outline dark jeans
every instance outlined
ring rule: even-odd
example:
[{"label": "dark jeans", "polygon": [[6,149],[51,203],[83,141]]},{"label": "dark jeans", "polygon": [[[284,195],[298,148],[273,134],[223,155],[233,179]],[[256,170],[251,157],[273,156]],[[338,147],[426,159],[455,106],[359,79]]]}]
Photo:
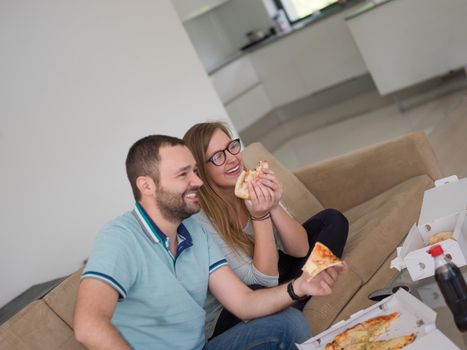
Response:
[{"label": "dark jeans", "polygon": [[[348,221],[342,213],[335,209],[326,209],[309,218],[303,225],[307,233],[310,248],[306,256],[299,258],[288,255],[279,250],[279,259],[278,263],[279,275],[279,282],[280,284],[288,281],[301,275],[301,269],[311,252],[316,242],[318,241],[329,247],[332,252],[338,257],[342,256],[348,233]],[[212,338],[226,331],[241,321],[241,320],[227,310],[223,309],[218,319]],[[302,310],[309,299],[296,302],[292,306],[298,310]],[[255,289],[265,288],[263,286],[255,285],[251,285],[250,288]]]}]

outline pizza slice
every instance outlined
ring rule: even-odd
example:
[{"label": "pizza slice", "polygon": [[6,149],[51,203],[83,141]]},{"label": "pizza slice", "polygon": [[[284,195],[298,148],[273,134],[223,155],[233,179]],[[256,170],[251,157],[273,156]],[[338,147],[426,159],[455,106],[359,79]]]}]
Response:
[{"label": "pizza slice", "polygon": [[413,333],[408,335],[396,337],[391,339],[372,342],[367,343],[365,350],[399,350],[408,345],[412,343],[416,339],[416,335],[417,334]]},{"label": "pizza slice", "polygon": [[413,334],[401,336],[390,339],[371,342],[367,342],[355,343],[347,345],[342,347],[335,348],[341,350],[399,350],[413,342],[416,338],[416,334],[412,333]]},{"label": "pizza slice", "polygon": [[[324,349],[329,350],[354,349],[348,346],[355,344],[367,343],[375,341],[377,337],[385,333],[393,321],[398,318],[400,314],[398,312],[374,317],[349,328],[338,334],[331,343],[328,343]],[[358,347],[354,348],[358,350]]]},{"label": "pizza slice", "polygon": [[445,240],[454,238],[453,237],[453,232],[451,231],[443,231],[435,234],[430,238],[427,245],[429,245],[427,246],[433,245]]},{"label": "pizza slice", "polygon": [[243,170],[239,176],[236,182],[235,189],[235,195],[240,198],[245,199],[250,199],[248,188],[248,183],[253,182],[258,180],[261,170],[261,169],[265,169],[269,168],[268,161],[262,160],[257,165],[256,169],[252,170]]},{"label": "pizza slice", "polygon": [[330,267],[335,266],[343,265],[343,261],[333,254],[329,248],[323,244],[317,241],[309,257],[306,262],[302,268],[302,270],[308,274],[307,280],[309,281],[322,271]]},{"label": "pizza slice", "polygon": [[378,316],[358,324],[337,335],[334,340],[325,347],[326,350],[398,350],[413,342],[416,337],[415,333],[386,340],[376,340],[377,337],[386,332],[393,321],[399,316],[399,312],[395,312],[387,315]]}]

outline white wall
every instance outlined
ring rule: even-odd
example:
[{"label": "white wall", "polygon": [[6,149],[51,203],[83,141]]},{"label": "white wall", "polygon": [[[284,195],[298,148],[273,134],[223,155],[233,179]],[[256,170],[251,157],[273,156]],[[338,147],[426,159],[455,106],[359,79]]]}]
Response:
[{"label": "white wall", "polygon": [[169,0],[158,1],[128,0],[73,1],[69,0],[3,0],[0,4],[0,203],[0,307],[31,285],[70,273],[87,257],[97,231],[102,224],[131,207],[133,203],[130,188],[125,176],[124,161],[128,148],[139,138],[151,133],[165,133],[181,136],[191,124],[205,119],[226,118],[226,113],[207,77]]}]

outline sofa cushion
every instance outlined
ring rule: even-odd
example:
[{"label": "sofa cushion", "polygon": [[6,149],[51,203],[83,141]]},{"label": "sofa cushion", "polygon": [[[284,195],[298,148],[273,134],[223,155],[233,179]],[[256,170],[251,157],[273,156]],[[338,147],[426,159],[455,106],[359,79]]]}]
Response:
[{"label": "sofa cushion", "polygon": [[80,281],[80,278],[83,268],[81,268],[68,277],[44,297],[45,303],[65,322],[73,329],[73,325],[74,309]]},{"label": "sofa cushion", "polygon": [[323,206],[309,190],[298,179],[294,174],[281,163],[260,143],[253,143],[246,147],[242,154],[245,165],[249,168],[253,168],[257,166],[258,161],[263,160],[267,160],[271,168],[275,173],[278,178],[283,183],[284,189],[282,201],[291,215],[299,222],[303,223],[313,215],[322,210]]},{"label": "sofa cushion", "polygon": [[426,175],[420,175],[407,180],[385,192],[362,204],[349,210],[345,214],[350,223],[348,240],[344,252],[344,257],[352,271],[356,272],[359,277],[366,283],[401,242],[418,218],[423,197],[424,191],[432,186],[432,180]]},{"label": "sofa cushion", "polygon": [[43,300],[36,300],[30,304],[11,318],[0,327],[0,349],[19,350],[60,350],[64,349],[71,350],[85,350],[75,339],[72,329],[64,322],[47,306]]},{"label": "sofa cushion", "polygon": [[306,305],[304,309],[304,315],[308,322],[313,334],[317,334],[328,328],[336,317],[361,286],[362,282],[357,274],[349,270],[347,273],[341,275],[333,287],[333,291],[331,295],[320,297],[312,297]]}]

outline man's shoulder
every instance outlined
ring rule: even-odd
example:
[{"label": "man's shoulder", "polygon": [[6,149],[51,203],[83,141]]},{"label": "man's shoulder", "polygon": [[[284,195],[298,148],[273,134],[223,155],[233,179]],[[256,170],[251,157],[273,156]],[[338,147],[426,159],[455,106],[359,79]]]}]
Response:
[{"label": "man's shoulder", "polygon": [[98,236],[104,236],[111,235],[116,237],[119,236],[128,236],[129,233],[135,233],[142,229],[141,228],[136,218],[131,211],[129,211],[109,221],[103,225],[99,231]]},{"label": "man's shoulder", "polygon": [[198,218],[196,216],[200,214],[196,214],[184,220],[183,221],[182,223],[192,236],[197,234],[201,234],[205,235],[206,233]]},{"label": "man's shoulder", "polygon": [[192,221],[193,220],[199,225],[207,232],[213,232],[215,233],[216,231],[211,221],[207,215],[202,209],[201,211],[191,217]]}]

